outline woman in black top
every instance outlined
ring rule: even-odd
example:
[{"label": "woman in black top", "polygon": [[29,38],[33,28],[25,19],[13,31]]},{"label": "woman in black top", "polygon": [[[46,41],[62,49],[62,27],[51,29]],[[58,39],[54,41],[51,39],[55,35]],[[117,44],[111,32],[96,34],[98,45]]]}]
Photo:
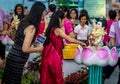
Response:
[{"label": "woman in black top", "polygon": [[24,66],[27,60],[28,60],[29,54],[29,53],[34,52],[39,52],[43,50],[43,46],[35,47],[31,47],[31,46],[33,43],[35,39],[35,37],[39,30],[39,24],[46,12],[45,11],[45,5],[39,1],[34,3],[28,16],[27,16],[23,19],[21,21],[18,27],[18,29],[15,37],[14,44],[12,47],[12,48],[9,53],[6,60],[6,64],[3,77],[2,84],[21,84],[21,79],[23,71]]}]

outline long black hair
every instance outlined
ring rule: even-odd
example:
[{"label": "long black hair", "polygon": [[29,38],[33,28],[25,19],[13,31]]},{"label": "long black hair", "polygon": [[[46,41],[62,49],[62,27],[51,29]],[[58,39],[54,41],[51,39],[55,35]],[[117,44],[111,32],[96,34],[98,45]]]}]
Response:
[{"label": "long black hair", "polygon": [[116,18],[117,14],[115,10],[109,10],[109,18],[114,20]]},{"label": "long black hair", "polygon": [[70,14],[69,10],[67,6],[63,6],[62,8],[64,13],[67,12],[66,18],[67,16],[68,20],[70,18]]},{"label": "long black hair", "polygon": [[29,14],[20,22],[23,23],[29,23],[30,25],[34,25],[36,29],[36,31],[35,36],[37,34],[39,30],[39,26],[43,12],[46,8],[45,7],[45,6],[42,2],[38,1],[34,3],[31,9]]},{"label": "long black hair", "polygon": [[81,14],[80,14],[78,19],[81,20],[81,18],[85,16],[87,20],[87,15],[83,13]]},{"label": "long black hair", "polygon": [[85,14],[87,19],[86,25],[87,24],[88,26],[89,22],[91,24],[93,23],[91,21],[88,13],[87,10],[83,9],[80,11],[80,14]]},{"label": "long black hair", "polygon": [[47,37],[47,38],[44,45],[48,45],[50,42],[50,34],[52,29],[55,28],[60,28],[60,20],[58,19],[61,19],[61,21],[64,17],[64,12],[62,11],[56,11],[52,16],[47,29],[46,32],[45,36]]}]

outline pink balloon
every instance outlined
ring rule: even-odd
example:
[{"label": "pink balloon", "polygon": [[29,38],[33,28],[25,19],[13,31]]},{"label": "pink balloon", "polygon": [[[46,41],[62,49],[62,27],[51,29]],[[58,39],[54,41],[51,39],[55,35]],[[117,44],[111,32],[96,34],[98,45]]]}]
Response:
[{"label": "pink balloon", "polygon": [[105,48],[101,48],[96,51],[97,56],[100,60],[104,60],[104,59],[108,58],[108,50],[105,49]]},{"label": "pink balloon", "polygon": [[111,56],[114,60],[118,60],[118,55],[116,51],[116,49],[117,48],[113,47],[110,52]]},{"label": "pink balloon", "polygon": [[83,59],[87,59],[90,58],[93,53],[92,49],[88,48],[84,48],[82,53],[82,57]]}]

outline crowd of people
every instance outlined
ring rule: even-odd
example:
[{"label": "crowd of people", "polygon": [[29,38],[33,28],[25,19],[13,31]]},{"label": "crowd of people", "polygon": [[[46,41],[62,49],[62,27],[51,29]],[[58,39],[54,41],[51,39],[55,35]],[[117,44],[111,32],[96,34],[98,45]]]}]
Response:
[{"label": "crowd of people", "polygon": [[[23,6],[21,5],[23,4],[18,4],[16,5],[14,10],[14,14],[17,15],[20,20],[17,31],[15,36],[14,43],[11,48],[7,57],[5,59],[5,45],[2,44],[2,37],[3,35],[7,35],[6,32],[8,31],[11,21],[12,23],[13,18],[12,17],[10,23],[7,23],[7,21],[5,21],[5,16],[4,12],[1,8],[0,11],[0,65],[2,65],[3,60],[6,60],[5,65],[4,74],[2,80],[2,84],[21,84],[21,79],[23,71],[24,66],[27,61],[29,57],[29,54],[33,52],[42,52],[42,56],[40,68],[40,83],[43,84],[64,84],[63,77],[62,67],[63,63],[63,58],[62,49],[64,48],[64,44],[70,44],[72,43],[79,44],[83,47],[85,47],[90,44],[89,43],[88,39],[93,27],[92,21],[90,19],[88,12],[84,9],[82,9],[79,14],[77,8],[72,8],[70,11],[66,6],[57,8],[55,4],[50,4],[48,7],[48,12],[46,12],[46,8],[44,4],[42,2],[38,1],[32,5],[30,12],[29,10],[25,11]],[[117,13],[115,10],[110,10],[109,13],[109,18],[107,21],[106,19],[102,17],[98,18],[98,21],[100,21],[103,23],[104,29],[107,33],[104,37],[103,42],[104,46],[119,46],[120,44],[120,38],[119,40],[120,34],[120,25],[119,27],[120,21],[119,23],[120,15],[120,9]],[[39,34],[43,34],[46,38],[45,42],[43,46],[39,46],[33,47],[34,44],[39,35]],[[105,66],[103,69],[106,78],[109,78],[115,67],[118,65],[120,66],[118,61],[117,65],[113,67],[109,66]],[[118,84],[120,84],[120,80],[119,79]],[[117,17],[118,19],[115,18]]]}]

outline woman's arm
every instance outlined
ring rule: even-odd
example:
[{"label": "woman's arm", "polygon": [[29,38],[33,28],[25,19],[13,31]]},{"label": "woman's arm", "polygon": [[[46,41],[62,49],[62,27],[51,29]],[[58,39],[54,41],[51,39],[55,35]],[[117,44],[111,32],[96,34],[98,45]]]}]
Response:
[{"label": "woman's arm", "polygon": [[115,46],[115,38],[111,37],[110,38],[110,42],[111,46]]},{"label": "woman's arm", "polygon": [[65,34],[64,31],[59,28],[58,27],[55,31],[55,34],[71,42],[72,43],[80,44],[84,46],[86,46],[86,44],[73,38],[68,35]]},{"label": "woman's arm", "polygon": [[6,35],[6,30],[7,32],[8,27],[6,23],[7,22],[3,22],[3,30],[0,30],[0,34],[2,35]]},{"label": "woman's arm", "polygon": [[77,38],[77,33],[74,32],[75,38],[76,40]]},{"label": "woman's arm", "polygon": [[75,33],[74,32],[70,32],[69,35],[70,37],[75,38]]},{"label": "woman's arm", "polygon": [[6,22],[3,22],[3,30],[6,31],[7,31],[8,27],[8,26]]},{"label": "woman's arm", "polygon": [[34,27],[34,26],[31,25],[27,27],[24,31],[25,36],[22,48],[22,51],[26,53],[37,52],[42,51],[43,50],[43,46],[35,47],[31,47],[32,41],[34,37],[35,31],[36,31]]}]

